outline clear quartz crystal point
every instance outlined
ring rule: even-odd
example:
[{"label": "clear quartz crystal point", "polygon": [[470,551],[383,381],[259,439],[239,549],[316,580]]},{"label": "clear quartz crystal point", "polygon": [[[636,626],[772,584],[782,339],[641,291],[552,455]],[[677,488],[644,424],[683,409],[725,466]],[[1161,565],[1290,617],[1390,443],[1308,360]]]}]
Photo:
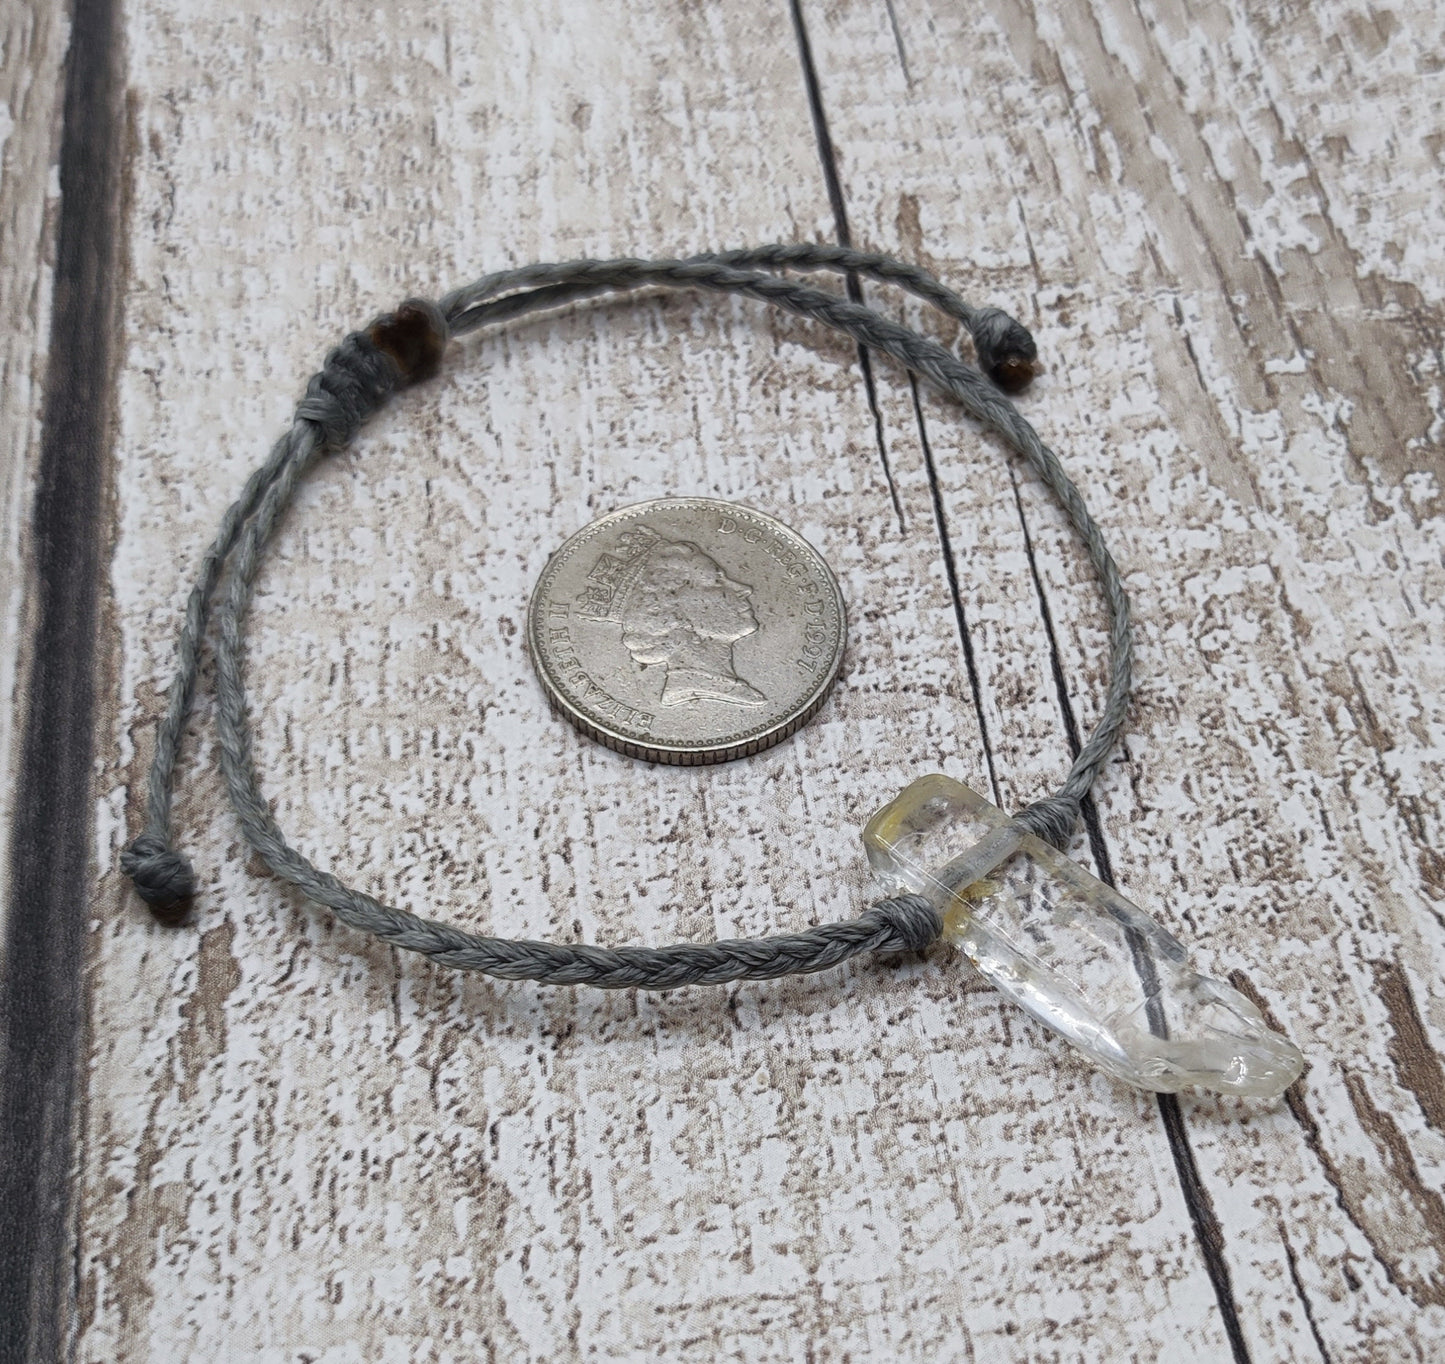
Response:
[{"label": "clear quartz crystal point", "polygon": [[1276,1098],[1301,1074],[1304,1057],[1287,1039],[1272,1031],[1255,1005],[1230,986],[1193,971],[1184,947],[1145,913],[961,783],[932,774],[913,783],[869,822],[863,836],[871,867],[893,894],[918,893],[930,900],[944,916],[944,937],[960,949],[994,987],[1072,1043],[1100,1069],[1142,1089],[1169,1093],[1192,1086],[1243,1096]]}]

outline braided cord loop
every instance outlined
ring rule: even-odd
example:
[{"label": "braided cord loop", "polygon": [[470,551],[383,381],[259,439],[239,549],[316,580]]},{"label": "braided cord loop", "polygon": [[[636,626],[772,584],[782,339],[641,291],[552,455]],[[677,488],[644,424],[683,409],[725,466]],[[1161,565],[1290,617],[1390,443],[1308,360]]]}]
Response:
[{"label": "braided cord loop", "polygon": [[[1022,810],[1018,820],[1058,847],[1067,844],[1087,792],[1123,727],[1130,685],[1130,612],[1118,571],[1077,489],[1053,454],[1002,391],[1027,383],[1037,351],[1024,326],[996,308],[975,309],[927,272],[889,257],[836,246],[775,245],[677,260],[590,260],[530,266],[489,275],[435,303],[413,299],[344,340],[309,384],[289,429],[225,515],[188,600],[166,712],[160,721],[148,784],[146,825],[121,856],[121,866],[159,919],[182,921],[196,886],[194,871],[171,841],[171,796],[179,738],[193,700],[201,644],[223,574],[215,625],[217,717],[224,782],[246,839],[274,872],[349,925],[453,968],[554,984],[661,990],[826,970],[864,952],[923,951],[942,931],[941,915],[929,901],[911,894],[880,901],[855,918],[783,936],[648,948],[556,944],[475,934],[383,904],[317,868],[288,844],[259,788],[245,698],[243,629],[261,556],[299,483],[321,455],[347,445],[358,429],[397,389],[435,373],[449,338],[598,295],[644,288],[690,288],[748,296],[843,331],[864,346],[881,351],[937,387],[1024,456],[1062,506],[1095,568],[1109,616],[1109,682],[1101,717],[1057,793]],[[856,302],[774,274],[782,269],[860,274],[907,289],[962,324],[973,338],[979,369],[964,362],[939,343]]]}]

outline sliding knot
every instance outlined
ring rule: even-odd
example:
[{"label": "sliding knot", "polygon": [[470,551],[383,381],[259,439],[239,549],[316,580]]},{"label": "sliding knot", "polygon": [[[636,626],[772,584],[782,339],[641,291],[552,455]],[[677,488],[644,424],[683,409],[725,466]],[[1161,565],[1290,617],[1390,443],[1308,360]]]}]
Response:
[{"label": "sliding knot", "polygon": [[974,341],[978,365],[998,387],[1009,393],[1017,393],[1027,387],[1034,377],[1037,346],[1029,330],[1010,315],[997,308],[986,308],[976,311],[970,328]]},{"label": "sliding knot", "polygon": [[1079,803],[1066,797],[1053,796],[1033,803],[1014,816],[1015,822],[1060,851],[1065,850],[1070,842],[1079,816]]},{"label": "sliding knot", "polygon": [[150,907],[153,914],[160,922],[170,925],[178,924],[185,918],[189,900],[196,894],[197,884],[195,874],[188,860],[155,834],[141,834],[121,854],[120,865],[123,873],[132,879],[137,891]]},{"label": "sliding knot", "polygon": [[323,369],[310,380],[305,395],[297,407],[296,416],[319,427],[327,447],[338,449],[347,445],[363,422],[383,405],[399,385],[402,377],[400,367],[391,355],[377,346],[368,334],[352,333],[328,355]]},{"label": "sliding knot", "polygon": [[879,902],[872,906],[872,911],[884,919],[892,930],[897,943],[883,945],[879,950],[924,952],[943,932],[943,920],[938,910],[930,901],[919,895],[905,895]]},{"label": "sliding knot", "polygon": [[397,365],[403,386],[418,383],[434,376],[438,371],[450,334],[448,322],[436,305],[426,300],[413,298],[405,301],[392,313],[382,315],[370,325],[366,333],[372,343]]}]

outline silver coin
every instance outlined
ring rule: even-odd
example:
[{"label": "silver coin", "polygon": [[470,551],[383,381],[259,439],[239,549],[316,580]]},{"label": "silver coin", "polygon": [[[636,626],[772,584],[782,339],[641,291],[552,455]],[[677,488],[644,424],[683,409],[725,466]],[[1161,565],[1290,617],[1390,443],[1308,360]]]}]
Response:
[{"label": "silver coin", "polygon": [[622,753],[651,761],[691,765],[715,763],[757,753],[790,736],[817,712],[838,674],[846,638],[845,605],[836,580],[819,553],[796,532],[770,516],[727,502],[700,497],[647,501],[611,513],[571,536],[549,560],[534,590],[528,611],[528,642],[534,666],[555,707],[585,734]]}]

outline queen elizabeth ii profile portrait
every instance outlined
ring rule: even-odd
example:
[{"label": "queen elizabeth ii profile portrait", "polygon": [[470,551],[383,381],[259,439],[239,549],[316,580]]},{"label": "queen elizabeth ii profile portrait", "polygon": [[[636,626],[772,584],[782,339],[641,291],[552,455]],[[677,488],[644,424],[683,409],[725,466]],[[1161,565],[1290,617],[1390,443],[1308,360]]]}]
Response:
[{"label": "queen elizabeth ii profile portrait", "polygon": [[578,606],[579,613],[591,619],[613,622],[621,627],[621,641],[636,665],[666,669],[659,704],[666,708],[708,699],[745,707],[765,704],[768,698],[737,674],[733,659],[733,644],[760,629],[751,601],[752,587],[729,578],[719,563],[692,541],[670,540],[642,525],[626,531],[613,551],[599,556]]}]

